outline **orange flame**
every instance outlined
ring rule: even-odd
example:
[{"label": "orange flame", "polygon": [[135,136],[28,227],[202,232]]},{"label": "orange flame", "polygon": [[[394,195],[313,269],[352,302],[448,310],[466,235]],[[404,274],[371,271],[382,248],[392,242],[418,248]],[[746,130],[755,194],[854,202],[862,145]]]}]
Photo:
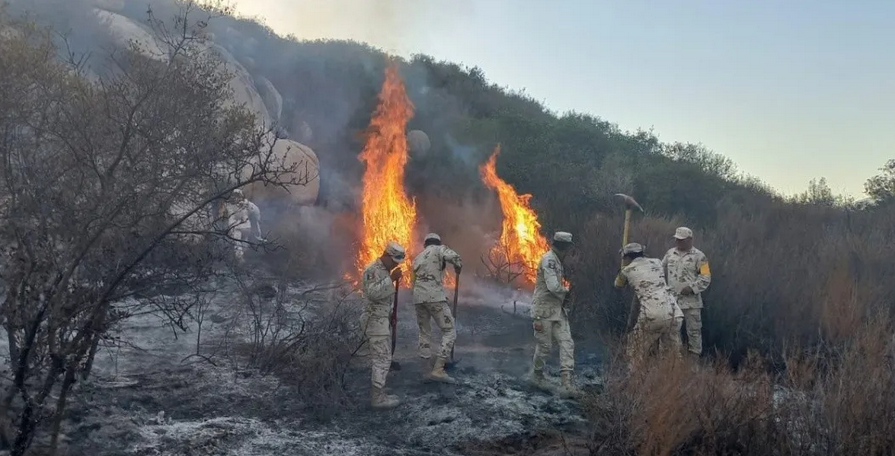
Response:
[{"label": "orange flame", "polygon": [[386,69],[385,78],[379,96],[379,104],[371,119],[365,146],[358,158],[367,165],[363,176],[362,211],[362,245],[357,254],[356,265],[359,277],[365,267],[381,255],[389,241],[394,241],[406,248],[407,258],[403,264],[405,275],[404,284],[409,283],[409,271],[416,214],[415,202],[407,198],[404,187],[404,169],[409,157],[405,131],[408,120],[412,117],[414,108],[406,93],[404,83],[400,76],[396,65],[390,64]]},{"label": "orange flame", "polygon": [[540,224],[536,214],[529,206],[530,194],[518,195],[514,188],[499,177],[496,172],[496,159],[501,150],[499,144],[488,161],[479,168],[484,183],[488,188],[497,191],[503,215],[502,230],[499,243],[492,248],[492,254],[503,258],[510,264],[518,264],[522,267],[521,275],[527,283],[534,284],[537,276],[537,267],[543,254],[549,250],[549,246],[546,240],[540,233]]}]

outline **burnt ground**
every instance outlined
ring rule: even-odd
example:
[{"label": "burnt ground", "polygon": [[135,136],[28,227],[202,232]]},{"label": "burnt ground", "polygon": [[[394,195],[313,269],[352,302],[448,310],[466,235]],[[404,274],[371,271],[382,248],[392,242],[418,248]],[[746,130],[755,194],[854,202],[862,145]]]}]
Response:
[{"label": "burnt ground", "polygon": [[[195,350],[195,334],[173,336],[172,331],[150,316],[135,318],[123,334],[126,344],[105,351],[98,358],[95,380],[78,386],[65,430],[68,453],[100,456],[125,455],[505,455],[589,454],[581,442],[588,429],[577,402],[532,389],[526,382],[534,347],[529,319],[500,310],[499,306],[461,305],[458,310],[458,338],[454,356],[461,361],[449,372],[459,381],[455,386],[421,381],[427,363],[416,354],[416,325],[411,306],[404,302],[400,307],[399,338],[395,356],[402,368],[389,374],[387,388],[404,402],[388,412],[369,409],[369,369],[362,365],[353,366],[346,378],[351,404],[320,413],[308,414],[293,392],[275,377],[258,375],[240,368],[239,362],[211,364],[195,357],[183,360]],[[577,378],[583,389],[599,388],[599,353],[586,340],[576,340]],[[227,299],[219,299],[211,310],[211,321],[227,321]],[[208,341],[227,336],[207,322],[202,331]],[[552,381],[559,386],[556,349],[548,361]]]}]

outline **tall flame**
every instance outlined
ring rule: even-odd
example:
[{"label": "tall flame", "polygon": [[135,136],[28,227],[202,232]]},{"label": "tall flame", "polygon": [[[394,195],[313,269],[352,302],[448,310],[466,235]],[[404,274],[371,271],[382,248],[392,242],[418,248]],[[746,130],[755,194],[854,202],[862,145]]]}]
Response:
[{"label": "tall flame", "polygon": [[405,273],[409,268],[416,215],[415,202],[410,200],[404,192],[404,169],[409,156],[405,128],[413,113],[413,106],[406,93],[404,83],[400,76],[396,65],[390,64],[386,69],[385,78],[379,96],[379,103],[368,128],[366,145],[358,158],[367,165],[363,176],[362,213],[362,245],[357,254],[356,265],[359,276],[367,265],[381,255],[389,241],[395,241],[407,249],[407,259],[404,263]]},{"label": "tall flame", "polygon": [[503,258],[510,264],[517,264],[521,266],[521,275],[527,283],[534,284],[537,276],[537,267],[543,254],[547,252],[549,248],[547,241],[540,233],[540,224],[536,214],[529,206],[530,194],[519,195],[514,188],[499,177],[496,172],[496,159],[500,152],[499,144],[486,163],[480,166],[479,170],[484,183],[487,187],[497,192],[503,215],[502,230],[499,243],[492,248],[492,254]]}]

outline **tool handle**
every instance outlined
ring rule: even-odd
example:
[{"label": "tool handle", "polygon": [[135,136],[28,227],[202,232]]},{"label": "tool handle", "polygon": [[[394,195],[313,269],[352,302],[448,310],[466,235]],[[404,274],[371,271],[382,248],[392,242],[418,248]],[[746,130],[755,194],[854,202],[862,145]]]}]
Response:
[{"label": "tool handle", "polygon": [[398,299],[398,294],[400,282],[399,280],[395,282],[395,290],[392,313],[390,318],[391,328],[391,350],[393,356],[396,345],[396,335],[397,321]]},{"label": "tool handle", "polygon": [[[452,315],[456,323],[458,296],[459,285],[460,277],[460,273],[458,272],[455,279],[454,290],[453,304]],[[453,363],[454,357],[454,346],[451,346],[451,360]]]},{"label": "tool handle", "polygon": [[623,247],[628,244],[629,235],[630,227],[631,214],[632,210],[628,208],[625,213],[625,217],[623,233],[622,246]]}]

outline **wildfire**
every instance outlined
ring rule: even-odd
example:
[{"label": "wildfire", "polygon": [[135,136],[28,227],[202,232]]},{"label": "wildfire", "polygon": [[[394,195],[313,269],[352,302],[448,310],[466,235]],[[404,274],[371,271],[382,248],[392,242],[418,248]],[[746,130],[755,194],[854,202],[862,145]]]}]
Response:
[{"label": "wildfire", "polygon": [[492,254],[502,257],[510,264],[519,264],[522,268],[522,275],[528,284],[534,284],[537,276],[537,268],[541,257],[549,248],[547,241],[540,233],[540,224],[536,214],[529,206],[530,194],[518,195],[514,188],[499,177],[496,172],[496,159],[501,150],[499,144],[488,161],[480,167],[479,171],[486,186],[491,189],[497,191],[503,215],[502,230],[499,243],[492,248]]},{"label": "wildfire", "polygon": [[[404,169],[409,157],[405,131],[406,124],[413,114],[413,106],[406,94],[404,83],[400,76],[396,65],[392,64],[387,67],[376,110],[373,115],[367,133],[367,140],[359,159],[367,165],[363,176],[362,213],[362,245],[357,254],[356,263],[358,276],[368,264],[380,256],[389,241],[396,241],[407,250],[407,258],[404,263],[404,272],[409,271],[416,214],[415,202],[408,199],[404,189]],[[408,284],[409,274],[405,274],[404,284]]]}]

